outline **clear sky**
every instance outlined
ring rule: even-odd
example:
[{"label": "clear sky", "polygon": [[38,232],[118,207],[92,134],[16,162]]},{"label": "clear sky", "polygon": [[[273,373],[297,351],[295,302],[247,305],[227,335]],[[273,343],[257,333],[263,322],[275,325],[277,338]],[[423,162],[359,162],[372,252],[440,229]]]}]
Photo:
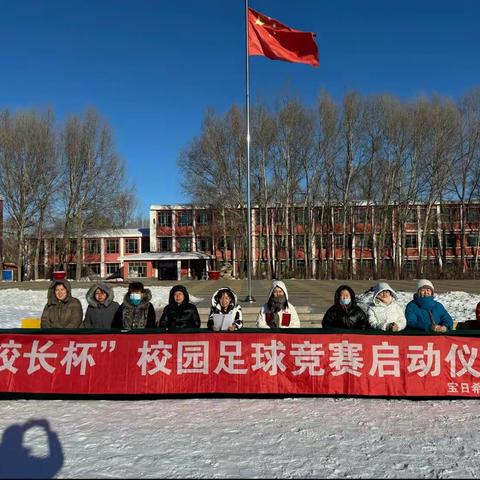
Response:
[{"label": "clear sky", "polygon": [[[199,132],[205,110],[210,107],[223,113],[234,103],[243,105],[245,96],[245,35],[244,0],[0,0],[0,108],[20,109],[53,107],[60,122],[69,114],[80,113],[93,105],[113,126],[118,152],[127,162],[128,175],[136,184],[142,214],[146,214],[150,204],[188,202],[180,187],[181,178],[176,161],[179,153]],[[297,29],[316,32],[320,55],[320,68],[254,57],[250,59],[252,101],[257,97],[271,104],[286,92],[299,96],[308,105],[314,105],[322,86],[339,101],[347,91],[354,89],[363,94],[391,93],[405,99],[434,94],[446,95],[456,98],[472,87],[480,85],[480,2],[476,0],[250,0],[251,7]]]}]

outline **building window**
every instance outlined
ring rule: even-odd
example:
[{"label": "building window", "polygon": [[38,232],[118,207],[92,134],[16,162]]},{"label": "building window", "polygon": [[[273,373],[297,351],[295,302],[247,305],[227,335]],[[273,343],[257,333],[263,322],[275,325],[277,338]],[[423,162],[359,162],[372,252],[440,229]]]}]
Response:
[{"label": "building window", "polygon": [[405,260],[403,267],[404,270],[411,272],[415,271],[417,265],[417,261],[415,260]]},{"label": "building window", "polygon": [[182,212],[178,212],[177,222],[178,226],[184,227],[188,226],[192,226],[192,213],[189,211],[180,211]]},{"label": "building window", "polygon": [[321,245],[323,249],[328,249],[330,245],[330,237],[326,235],[320,236],[321,235],[317,235],[316,238],[316,244],[317,248],[320,248]]},{"label": "building window", "polygon": [[119,240],[117,239],[107,239],[106,242],[106,253],[109,254],[118,254],[119,252]]},{"label": "building window", "polygon": [[384,237],[384,247],[390,248],[393,247],[393,238],[392,234],[386,234]]},{"label": "building window", "polygon": [[69,252],[67,252],[71,255],[76,255],[77,251],[77,240],[75,239],[70,239],[70,243]]},{"label": "building window", "polygon": [[471,207],[466,210],[466,222],[471,223],[475,222],[476,223],[480,221],[480,210],[477,208],[473,208]]},{"label": "building window", "polygon": [[276,236],[275,239],[275,245],[277,249],[285,249],[285,237],[281,236]]},{"label": "building window", "polygon": [[453,234],[447,234],[449,235],[445,235],[445,248],[455,248],[456,246],[456,236]]},{"label": "building window", "polygon": [[109,263],[107,264],[106,265],[106,273],[107,275],[111,275],[117,272],[120,268],[120,264],[118,263]]},{"label": "building window", "polygon": [[470,247],[475,247],[479,246],[479,241],[478,234],[468,234],[467,237],[467,246]]},{"label": "building window", "polygon": [[371,212],[370,208],[366,207],[356,207],[353,212],[356,223],[368,224],[371,220]]},{"label": "building window", "polygon": [[295,209],[295,224],[302,225],[306,224],[305,223],[305,210],[301,209],[297,209],[296,211]]},{"label": "building window", "polygon": [[88,273],[91,274],[99,275],[100,273],[100,264],[98,263],[94,263],[90,264],[87,264]]},{"label": "building window", "polygon": [[441,207],[441,218],[444,223],[451,223],[457,221],[458,221],[458,215],[457,215],[459,211],[458,208],[453,207],[449,207],[443,206],[445,207]]},{"label": "building window", "polygon": [[297,235],[296,238],[296,248],[299,250],[303,250],[304,248],[304,236],[302,235]]},{"label": "building window", "polygon": [[211,240],[210,238],[202,237],[197,239],[197,250],[200,251],[211,251]]},{"label": "building window", "polygon": [[373,247],[373,243],[372,236],[370,235],[359,235],[355,237],[355,244],[356,248],[365,249],[370,249]]},{"label": "building window", "polygon": [[343,248],[344,246],[343,236],[336,236],[335,239],[335,247],[338,249]]},{"label": "building window", "polygon": [[172,225],[172,215],[171,211],[160,211],[159,213],[158,211],[157,221],[157,225],[160,226],[167,227],[171,227]]},{"label": "building window", "polygon": [[417,235],[406,235],[405,238],[405,248],[417,248]]},{"label": "building window", "polygon": [[210,222],[210,216],[208,212],[206,211],[201,211],[197,213],[196,222],[197,220],[197,225],[202,226],[208,225]]},{"label": "building window", "polygon": [[430,234],[425,236],[425,247],[428,248],[437,248],[439,247],[438,236],[434,234]]},{"label": "building window", "polygon": [[190,252],[191,250],[191,245],[192,239],[188,237],[184,237],[182,238],[178,238],[178,251],[181,252]]},{"label": "building window", "polygon": [[170,237],[159,237],[158,240],[158,250],[159,252],[172,251],[172,238]]},{"label": "building window", "polygon": [[407,209],[405,213],[405,222],[408,223],[416,223],[417,221],[417,208],[412,206]]},{"label": "building window", "polygon": [[128,254],[140,253],[138,251],[138,239],[125,239],[125,252]]},{"label": "building window", "polygon": [[100,240],[98,239],[88,239],[87,242],[87,254],[99,254],[100,252]]},{"label": "building window", "polygon": [[334,211],[334,223],[337,224],[343,224],[343,223],[345,216],[345,212],[342,208],[341,210],[338,209]]},{"label": "building window", "polygon": [[128,264],[128,277],[136,278],[137,277],[146,277],[147,267],[147,266],[146,262],[133,262]]}]

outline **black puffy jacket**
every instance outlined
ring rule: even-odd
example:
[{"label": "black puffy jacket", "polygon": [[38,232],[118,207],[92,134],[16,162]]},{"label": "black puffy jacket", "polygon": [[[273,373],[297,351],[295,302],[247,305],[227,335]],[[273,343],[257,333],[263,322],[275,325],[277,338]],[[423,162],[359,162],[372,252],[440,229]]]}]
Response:
[{"label": "black puffy jacket", "polygon": [[[185,287],[181,285],[177,285],[170,290],[169,297],[169,304],[165,306],[159,322],[159,328],[165,328],[170,331],[188,328],[200,328],[201,321],[196,306],[189,302],[189,295]],[[185,298],[181,304],[177,304],[174,300],[174,294],[178,291],[183,292]]]},{"label": "black puffy jacket", "polygon": [[[365,329],[369,328],[367,316],[365,312],[357,305],[354,291],[349,286],[343,285],[336,290],[334,300],[334,305],[329,308],[325,314],[322,321],[322,328],[344,328]],[[351,303],[346,306],[340,305],[340,291],[345,290],[349,291],[351,298]]]}]

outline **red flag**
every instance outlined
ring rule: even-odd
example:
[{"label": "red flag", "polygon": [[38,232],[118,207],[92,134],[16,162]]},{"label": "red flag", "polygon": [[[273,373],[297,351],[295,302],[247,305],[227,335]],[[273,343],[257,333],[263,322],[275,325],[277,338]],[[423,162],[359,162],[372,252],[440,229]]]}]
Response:
[{"label": "red flag", "polygon": [[274,19],[264,15],[250,8],[248,10],[248,27],[249,55],[260,55],[276,60],[281,60],[298,63],[305,63],[314,66],[319,66],[318,54],[318,50],[315,39],[315,33],[296,30],[285,25]]}]

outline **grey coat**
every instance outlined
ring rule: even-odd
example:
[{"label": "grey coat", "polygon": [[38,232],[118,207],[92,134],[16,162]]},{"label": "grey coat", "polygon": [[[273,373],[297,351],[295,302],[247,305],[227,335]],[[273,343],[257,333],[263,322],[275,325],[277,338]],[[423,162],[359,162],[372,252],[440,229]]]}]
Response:
[{"label": "grey coat", "polygon": [[[115,314],[119,308],[119,304],[114,299],[114,292],[110,285],[106,283],[96,283],[87,291],[86,298],[89,305],[88,305],[85,316],[85,327],[87,328],[110,329],[115,315]],[[103,303],[99,303],[95,298],[95,290],[100,289],[107,294],[107,298]]]},{"label": "grey coat", "polygon": [[[71,296],[71,286],[68,280],[53,280],[49,287],[47,297],[47,303],[42,313],[41,320],[41,328],[83,328],[83,312],[81,304],[79,300]],[[59,301],[55,295],[54,289],[57,284],[63,284],[67,291],[67,298],[63,301]]]}]

